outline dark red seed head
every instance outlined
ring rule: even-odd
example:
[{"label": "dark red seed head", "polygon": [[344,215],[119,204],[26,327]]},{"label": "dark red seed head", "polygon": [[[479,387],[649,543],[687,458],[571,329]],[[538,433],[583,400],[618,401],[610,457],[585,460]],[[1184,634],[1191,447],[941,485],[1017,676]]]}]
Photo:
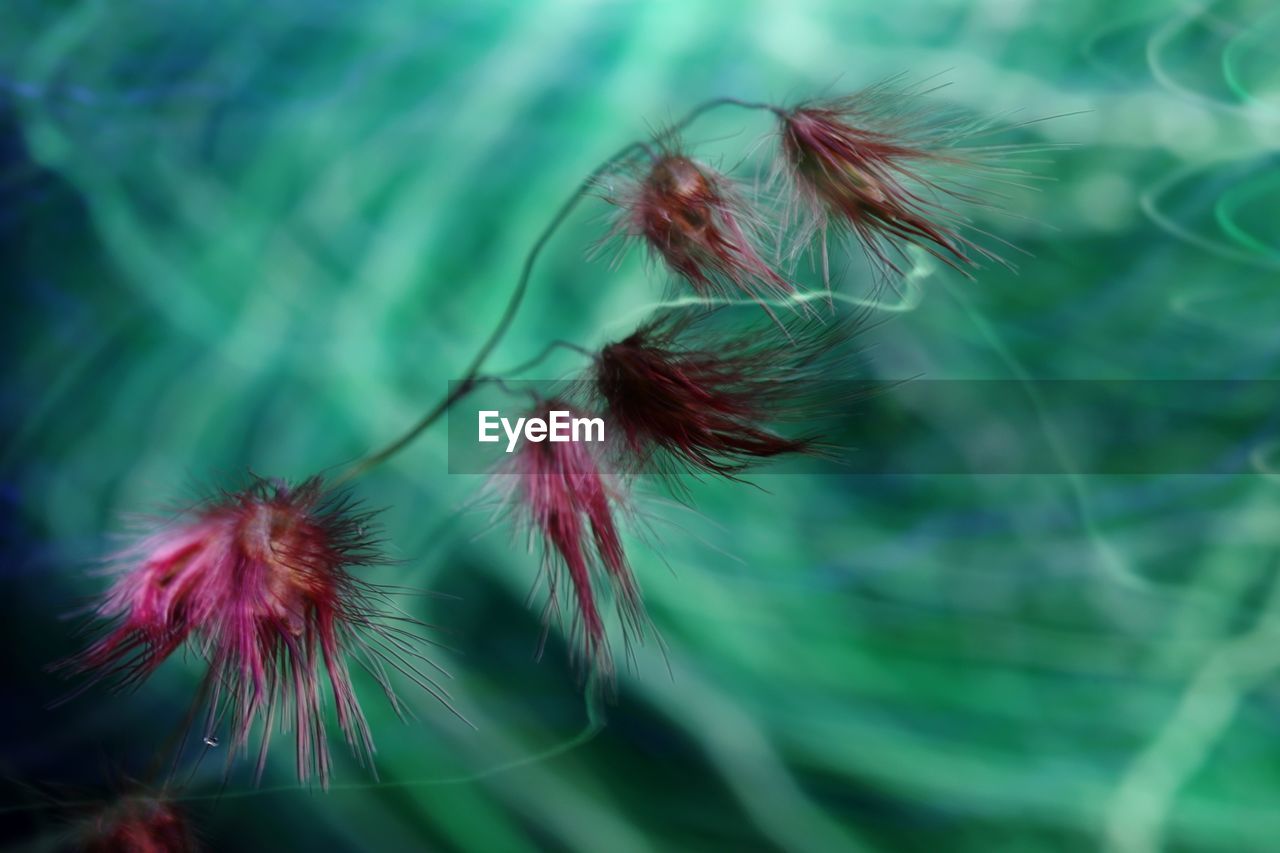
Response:
[{"label": "dark red seed head", "polygon": [[965,138],[976,126],[944,111],[931,111],[914,91],[883,84],[841,99],[805,105],[780,113],[781,173],[789,177],[800,219],[800,239],[806,242],[815,231],[825,236],[829,224],[852,234],[879,269],[897,274],[904,272],[906,247],[914,245],[958,270],[977,266],[983,259],[1005,263],[998,255],[974,241],[959,206],[989,203],[970,183],[978,172],[995,172],[987,149],[962,147]]},{"label": "dark red seed head", "polygon": [[788,297],[795,289],[764,259],[760,235],[763,226],[759,217],[746,202],[728,177],[675,150],[662,150],[649,161],[646,171],[624,185],[621,192],[609,198],[622,211],[612,233],[641,240],[651,253],[702,296],[745,297],[758,301]]},{"label": "dark red seed head", "polygon": [[593,385],[602,400],[608,426],[621,436],[627,456],[638,469],[666,469],[669,462],[693,471],[733,476],[756,461],[810,448],[810,438],[789,438],[772,431],[766,424],[793,416],[790,383],[799,379],[787,369],[803,356],[803,347],[773,328],[739,336],[706,336],[704,327],[684,314],[661,314],[624,339],[603,347],[594,364]]},{"label": "dark red seed head", "polygon": [[[576,441],[523,441],[511,461],[497,472],[494,479],[521,523],[541,538],[544,546],[544,568],[549,589],[547,614],[557,611],[563,579],[567,576],[572,612],[569,631],[576,656],[607,678],[612,677],[613,667],[600,600],[600,584],[611,586],[626,637],[643,636],[644,618],[640,594],[622,544],[617,517],[624,501],[620,480],[610,473],[590,444]],[[554,410],[579,415],[569,403],[553,400],[537,406],[528,416],[548,419]]]},{"label": "dark red seed head", "polygon": [[84,848],[89,853],[190,853],[200,848],[185,815],[176,805],[155,798],[144,797],[127,799],[95,817],[85,833]]}]

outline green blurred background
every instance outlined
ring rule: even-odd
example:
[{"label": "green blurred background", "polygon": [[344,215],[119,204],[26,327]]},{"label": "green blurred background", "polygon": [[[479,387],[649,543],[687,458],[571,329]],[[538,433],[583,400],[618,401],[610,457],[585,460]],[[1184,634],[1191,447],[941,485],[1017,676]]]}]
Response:
[{"label": "green blurred background", "polygon": [[[58,801],[91,799],[120,776],[137,776],[187,707],[201,667],[175,659],[132,696],[92,693],[51,712],[43,706],[66,688],[40,668],[78,645],[60,615],[103,587],[86,569],[109,548],[123,518],[244,474],[299,477],[343,464],[406,428],[461,370],[502,309],[528,246],[560,200],[602,157],[709,96],[778,99],[855,88],[899,72],[949,79],[938,100],[1014,121],[1084,111],[1015,133],[1014,141],[1072,145],[1033,170],[1054,179],[981,224],[1032,252],[1017,274],[985,270],[974,284],[926,267],[869,338],[877,378],[1280,378],[1280,9],[1270,0],[1219,3],[992,0],[697,2],[266,0],[221,3],[6,0],[0,10],[0,198],[3,575],[5,837],[29,849],[55,848],[66,831]],[[296,789],[290,739],[278,739],[262,790],[238,764],[225,784],[216,751],[187,786],[190,816],[211,849],[668,850],[1280,850],[1280,602],[1275,444],[1259,435],[1247,477],[1104,477],[1074,473],[1069,446],[1056,476],[768,477],[762,490],[716,481],[695,488],[696,512],[660,508],[668,520],[630,550],[671,669],[652,644],[640,650],[613,706],[589,708],[556,637],[537,663],[538,612],[524,603],[537,561],[467,504],[481,478],[447,474],[443,424],[355,488],[384,518],[397,565],[364,576],[457,597],[404,599],[404,607],[441,627],[452,691],[475,732],[408,687],[419,720],[402,726],[369,683],[359,685],[380,748],[377,784],[334,741],[338,782],[328,794]],[[489,364],[497,370],[528,358],[553,337],[600,344],[662,296],[663,281],[632,255],[617,269],[583,259],[604,211],[589,203],[551,243],[518,321]],[[720,113],[689,134],[699,152],[735,164],[767,128],[757,116]],[[855,270],[837,288],[868,297],[873,286]],[[547,364],[549,378],[581,363],[563,353]]]}]

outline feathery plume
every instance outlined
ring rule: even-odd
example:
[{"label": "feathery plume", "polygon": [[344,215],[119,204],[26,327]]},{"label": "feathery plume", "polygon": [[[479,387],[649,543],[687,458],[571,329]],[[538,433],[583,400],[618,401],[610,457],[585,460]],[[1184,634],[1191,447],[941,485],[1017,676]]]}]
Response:
[{"label": "feathery plume", "polygon": [[873,264],[885,274],[902,275],[906,246],[915,245],[964,274],[985,260],[1011,266],[997,254],[969,236],[990,236],[972,226],[958,207],[966,204],[991,206],[995,195],[968,182],[975,173],[1006,182],[1020,171],[1005,164],[1010,147],[965,147],[965,141],[990,128],[988,123],[927,106],[919,90],[902,84],[895,77],[845,97],[807,103],[778,112],[781,156],[775,164],[775,174],[789,185],[793,204],[790,218],[798,228],[797,247],[808,246],[816,233],[820,240],[824,277],[829,287],[828,231],[834,229],[852,234]]},{"label": "feathery plume", "polygon": [[[569,633],[575,656],[609,680],[614,672],[600,601],[600,583],[611,585],[627,643],[632,635],[643,638],[645,619],[640,593],[622,544],[616,517],[625,502],[622,481],[605,467],[587,443],[575,441],[523,441],[510,461],[496,471],[492,482],[532,539],[541,539],[544,575],[549,589],[545,615],[559,611],[563,581],[567,575],[572,612]],[[568,402],[553,400],[540,402],[530,416],[547,419],[551,411],[576,411]]]},{"label": "feathery plume", "polygon": [[349,658],[373,675],[398,713],[405,711],[392,689],[386,668],[397,670],[447,704],[447,695],[418,664],[437,668],[419,651],[423,638],[399,624],[417,621],[393,612],[386,590],[351,576],[351,567],[384,562],[370,533],[373,513],[357,511],[346,497],[328,492],[319,477],[295,485],[257,479],[243,491],[224,493],[169,520],[114,560],[122,571],[95,611],[110,626],[104,635],[59,667],[93,676],[85,688],[105,679],[121,689],[136,686],[188,640],[209,663],[202,692],[208,697],[206,744],[214,742],[213,732],[225,722],[231,733],[230,750],[246,748],[255,723],[262,725],[258,770],[260,776],[274,726],[295,728],[298,778],[304,781],[314,773],[327,786],[332,766],[324,730],[322,678],[327,678],[340,727],[358,760],[371,766],[374,749],[372,735],[353,688],[348,665]]},{"label": "feathery plume", "polygon": [[658,313],[625,338],[604,346],[595,358],[588,387],[599,398],[606,420],[621,446],[620,458],[629,470],[671,473],[678,469],[733,477],[755,462],[785,454],[813,452],[816,448],[816,436],[787,437],[773,430],[768,424],[803,419],[814,414],[814,372],[810,369],[850,327],[848,323],[825,323],[805,317],[784,326],[761,324],[738,330],[717,328],[708,314],[669,310]]},{"label": "feathery plume", "polygon": [[609,237],[620,236],[643,242],[651,254],[702,297],[746,297],[760,303],[773,316],[765,300],[789,297],[795,288],[764,259],[760,235],[765,225],[729,177],[687,156],[668,142],[651,153],[642,174],[625,181],[619,190],[606,196],[620,211]]}]

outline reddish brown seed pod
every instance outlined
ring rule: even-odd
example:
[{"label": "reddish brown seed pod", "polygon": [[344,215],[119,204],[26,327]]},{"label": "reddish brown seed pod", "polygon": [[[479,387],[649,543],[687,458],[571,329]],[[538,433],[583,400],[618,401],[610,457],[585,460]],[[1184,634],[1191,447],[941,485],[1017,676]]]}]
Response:
[{"label": "reddish brown seed pod", "polygon": [[774,394],[769,391],[776,378],[769,348],[751,346],[743,339],[715,352],[692,344],[685,334],[690,325],[672,321],[669,315],[647,323],[627,337],[602,348],[594,364],[594,384],[629,456],[640,471],[660,459],[670,459],[696,471],[726,475],[738,473],[753,461],[806,449],[810,440],[785,438],[764,426]]},{"label": "reddish brown seed pod", "polygon": [[896,78],[841,98],[812,102],[779,112],[780,157],[774,170],[789,186],[799,249],[819,236],[825,275],[829,278],[827,259],[828,232],[831,228],[851,234],[874,265],[886,274],[899,275],[905,272],[907,246],[919,247],[944,263],[967,273],[985,260],[1010,266],[999,254],[974,238],[1004,243],[971,225],[962,209],[965,205],[990,206],[997,195],[976,185],[978,177],[1006,184],[1020,171],[1007,165],[1010,148],[968,145],[969,140],[990,129],[989,124],[929,106],[914,88],[901,86]]},{"label": "reddish brown seed pod", "polygon": [[640,171],[606,196],[620,210],[610,235],[643,242],[651,255],[703,297],[748,298],[761,303],[773,314],[766,301],[789,297],[795,288],[765,260],[762,236],[766,226],[729,177],[669,146],[655,150]]},{"label": "reddish brown seed pod", "polygon": [[854,340],[865,319],[865,313],[825,319],[798,316],[783,325],[759,322],[743,327],[721,323],[723,313],[671,310],[658,313],[628,336],[603,347],[595,357],[586,386],[614,435],[618,465],[634,473],[704,473],[732,477],[759,462],[783,455],[821,451],[819,434],[784,435],[774,425],[811,421],[844,402],[845,385],[823,381],[839,377],[843,361],[854,354]]},{"label": "reddish brown seed pod", "polygon": [[[569,634],[575,658],[609,682],[615,672],[601,606],[602,590],[612,590],[626,639],[643,638],[646,620],[639,590],[622,544],[618,520],[626,505],[624,485],[586,441],[532,441],[524,439],[510,460],[496,470],[491,482],[509,510],[533,540],[541,543],[543,573],[548,590],[545,618],[559,614],[562,601],[570,607]],[[576,412],[570,403],[553,400],[539,403],[528,415],[548,420],[554,411]],[[561,593],[567,579],[569,589]]]}]

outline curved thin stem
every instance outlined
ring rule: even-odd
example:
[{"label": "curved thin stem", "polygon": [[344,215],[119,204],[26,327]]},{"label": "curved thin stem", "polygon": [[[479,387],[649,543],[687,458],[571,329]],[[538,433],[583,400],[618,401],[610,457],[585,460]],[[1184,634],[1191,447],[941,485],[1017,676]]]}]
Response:
[{"label": "curved thin stem", "polygon": [[464,372],[464,378],[403,435],[382,449],[362,459],[336,480],[334,485],[341,485],[357,477],[399,452],[443,415],[453,403],[471,391],[475,385],[477,376],[485,361],[509,329],[527,292],[533,268],[539,255],[554,233],[588,192],[598,179],[641,147],[641,143],[631,143],[596,167],[561,206],[540,234],[525,259],[519,279],[501,317]]},{"label": "curved thin stem", "polygon": [[748,101],[730,97],[720,97],[703,102],[695,107],[678,122],[672,126],[671,131],[677,131],[683,129],[707,112],[722,106],[733,106],[744,109],[753,110],[765,110],[784,117],[786,110],[771,103]]},{"label": "curved thin stem", "polygon": [[566,349],[587,357],[594,356],[593,351],[574,343],[564,340],[554,340],[535,356],[514,367],[498,372],[504,376],[510,376],[522,373],[539,364],[544,360],[556,349]]},{"label": "curved thin stem", "polygon": [[506,378],[496,375],[480,375],[475,378],[475,385],[478,386],[485,383],[494,385],[510,396],[528,396],[535,405],[542,398],[537,390],[531,387],[515,387]]},{"label": "curved thin stem", "polygon": [[[653,156],[648,142],[638,141],[629,144],[597,166],[562,204],[538,236],[525,259],[520,276],[504,311],[493,330],[481,346],[464,372],[463,378],[409,430],[386,446],[356,462],[333,482],[335,486],[343,485],[390,458],[408,445],[447,412],[450,406],[473,390],[484,363],[509,329],[526,295],[535,263],[549,240],[600,178],[639,151]],[[781,109],[770,104],[723,97],[709,100],[695,107],[671,127],[669,132],[681,131],[704,114],[721,106],[735,106],[747,109],[764,109],[781,115]],[[550,351],[551,346],[538,358],[531,362],[536,363]]]}]

